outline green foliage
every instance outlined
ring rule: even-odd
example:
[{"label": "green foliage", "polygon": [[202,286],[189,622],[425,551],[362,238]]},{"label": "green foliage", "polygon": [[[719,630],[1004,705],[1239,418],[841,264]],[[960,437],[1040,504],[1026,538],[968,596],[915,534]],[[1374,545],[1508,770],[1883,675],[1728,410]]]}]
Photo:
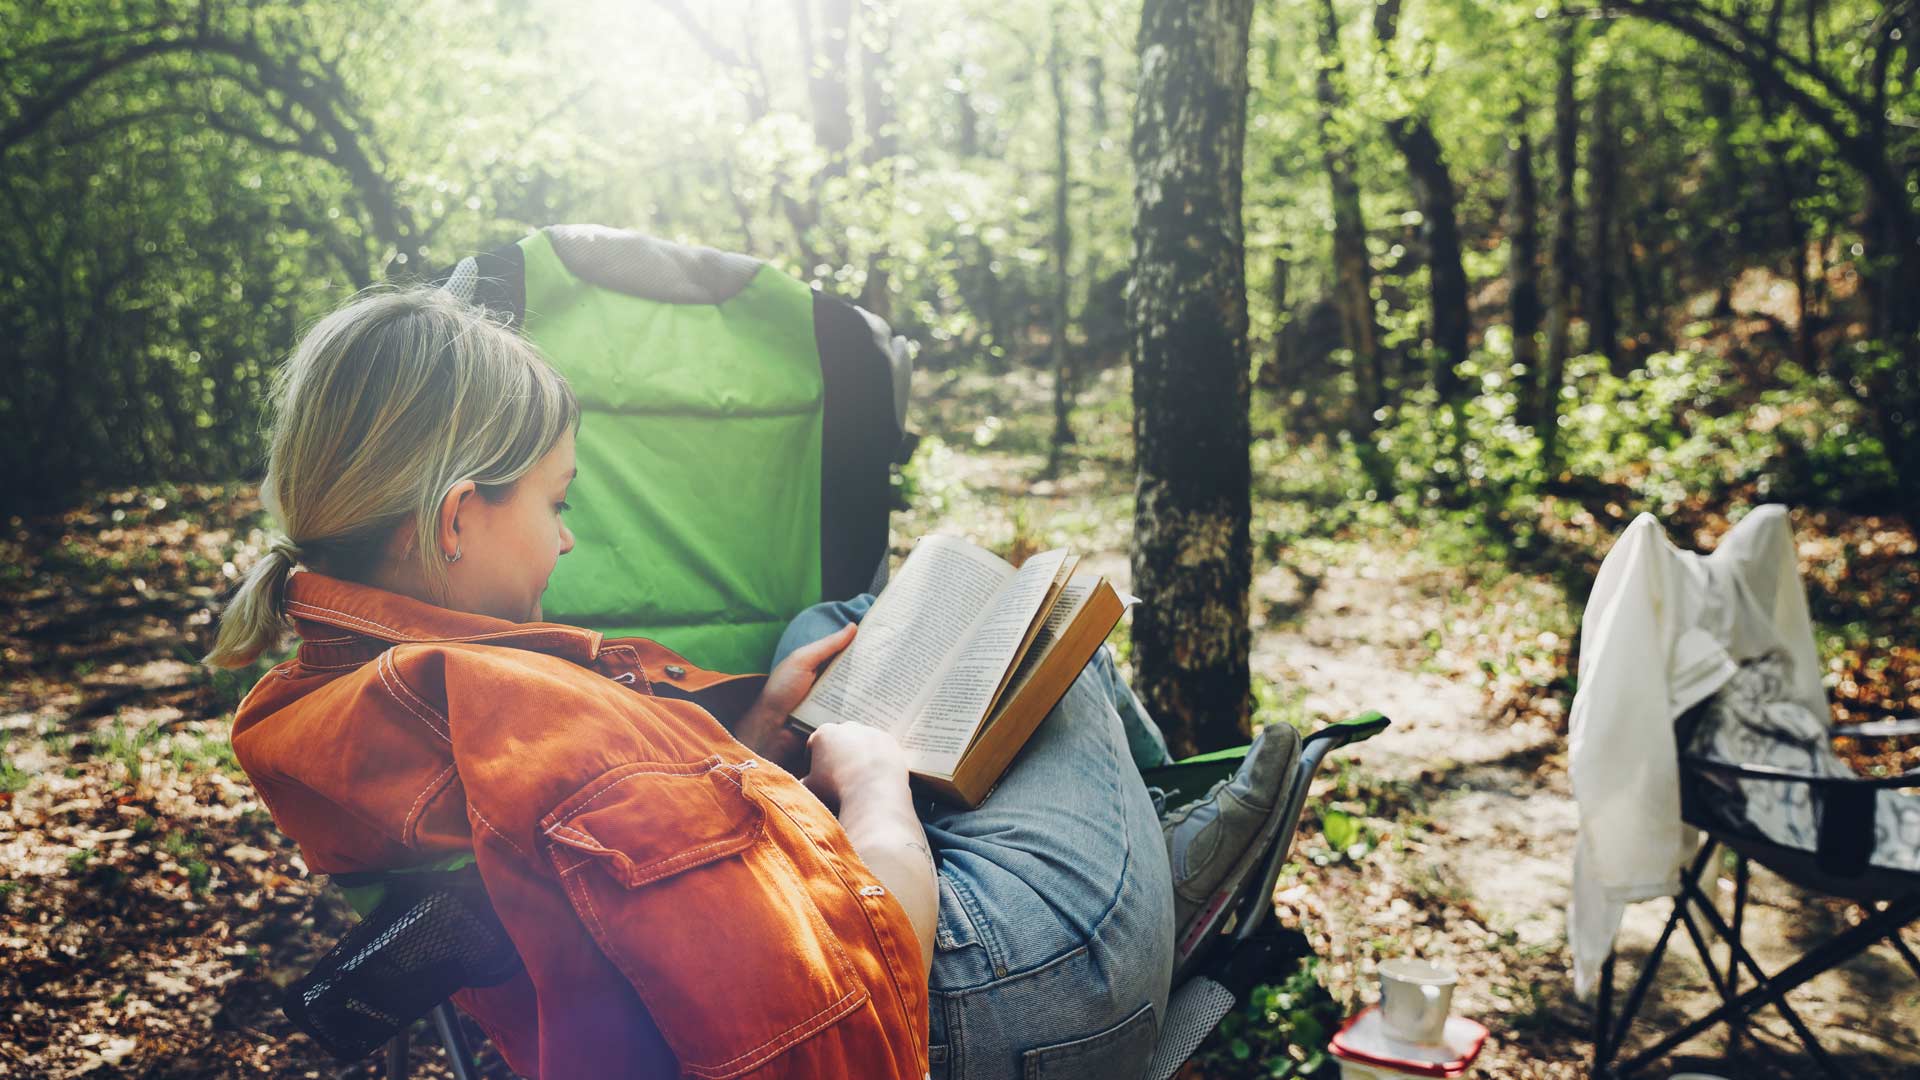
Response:
[{"label": "green foliage", "polygon": [[1326,1050],[1343,1017],[1343,1010],[1320,983],[1318,958],[1310,956],[1282,983],[1257,985],[1241,1007],[1228,1014],[1194,1059],[1208,1076],[1270,1077],[1280,1080],[1297,1077],[1337,1077],[1339,1067]]},{"label": "green foliage", "polygon": [[138,783],[141,778],[148,752],[159,737],[164,727],[163,723],[155,721],[135,727],[117,720],[95,739],[96,757],[118,764],[124,771],[126,781]]},{"label": "green foliage", "polygon": [[161,849],[177,859],[185,858],[194,854],[199,849],[197,844],[185,833],[179,830],[169,830],[161,841]]},{"label": "green foliage", "polygon": [[1377,838],[1363,820],[1339,810],[1329,809],[1322,813],[1321,820],[1322,833],[1335,857],[1344,857],[1357,863],[1373,848]]},{"label": "green foliage", "polygon": [[9,755],[0,754],[0,793],[13,793],[22,790],[32,778],[30,774],[18,768]]},{"label": "green foliage", "polygon": [[246,780],[246,775],[235,757],[229,737],[223,731],[196,735],[176,734],[168,740],[168,758],[175,770],[185,771],[193,768],[216,769],[237,780]]}]

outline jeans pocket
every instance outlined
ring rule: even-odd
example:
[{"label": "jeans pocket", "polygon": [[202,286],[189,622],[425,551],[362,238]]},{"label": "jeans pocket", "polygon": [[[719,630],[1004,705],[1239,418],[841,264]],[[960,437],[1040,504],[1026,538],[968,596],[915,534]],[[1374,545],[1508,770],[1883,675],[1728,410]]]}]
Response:
[{"label": "jeans pocket", "polygon": [[965,905],[958,892],[945,876],[937,876],[938,903],[936,929],[936,952],[947,953],[980,944],[979,934]]},{"label": "jeans pocket", "polygon": [[1157,1021],[1153,1004],[1146,1003],[1130,1016],[1105,1031],[1086,1037],[1028,1051],[1023,1056],[1025,1080],[1119,1080],[1141,1076],[1152,1059],[1157,1043]]}]

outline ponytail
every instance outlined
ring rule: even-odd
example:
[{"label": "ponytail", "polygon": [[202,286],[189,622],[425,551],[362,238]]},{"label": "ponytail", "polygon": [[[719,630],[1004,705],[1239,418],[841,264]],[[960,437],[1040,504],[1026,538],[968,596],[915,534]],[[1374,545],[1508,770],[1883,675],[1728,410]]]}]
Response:
[{"label": "ponytail", "polygon": [[299,560],[299,548],[289,539],[283,537],[272,543],[266,553],[254,563],[222,613],[214,647],[201,661],[206,665],[231,669],[244,667],[252,663],[264,652],[278,644],[289,629],[283,610],[286,580]]}]

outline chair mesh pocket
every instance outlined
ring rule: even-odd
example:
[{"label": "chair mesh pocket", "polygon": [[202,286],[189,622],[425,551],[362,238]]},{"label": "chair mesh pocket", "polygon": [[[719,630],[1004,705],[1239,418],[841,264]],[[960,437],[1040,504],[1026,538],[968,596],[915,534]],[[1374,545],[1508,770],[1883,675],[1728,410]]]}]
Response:
[{"label": "chair mesh pocket", "polygon": [[476,871],[470,867],[462,871],[396,874],[388,878],[388,894],[378,907],[354,927],[298,981],[286,990],[282,1006],[291,1021],[337,1059],[354,1060],[364,1057],[461,988],[496,985],[520,970],[520,959],[487,898]]}]

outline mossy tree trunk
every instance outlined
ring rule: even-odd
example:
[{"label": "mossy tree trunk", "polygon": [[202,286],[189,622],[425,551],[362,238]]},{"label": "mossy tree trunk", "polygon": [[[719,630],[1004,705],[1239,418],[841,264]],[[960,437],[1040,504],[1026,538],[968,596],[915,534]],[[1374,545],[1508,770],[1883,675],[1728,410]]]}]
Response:
[{"label": "mossy tree trunk", "polygon": [[1133,572],[1135,589],[1145,600],[1134,612],[1134,657],[1141,696],[1162,724],[1176,753],[1230,745],[1244,738],[1249,714],[1250,462],[1248,317],[1245,290],[1242,172],[1248,86],[1247,55],[1253,0],[1146,0],[1139,39],[1140,73],[1131,149],[1135,167],[1133,273],[1129,305],[1133,338],[1134,422],[1137,473]]}]

